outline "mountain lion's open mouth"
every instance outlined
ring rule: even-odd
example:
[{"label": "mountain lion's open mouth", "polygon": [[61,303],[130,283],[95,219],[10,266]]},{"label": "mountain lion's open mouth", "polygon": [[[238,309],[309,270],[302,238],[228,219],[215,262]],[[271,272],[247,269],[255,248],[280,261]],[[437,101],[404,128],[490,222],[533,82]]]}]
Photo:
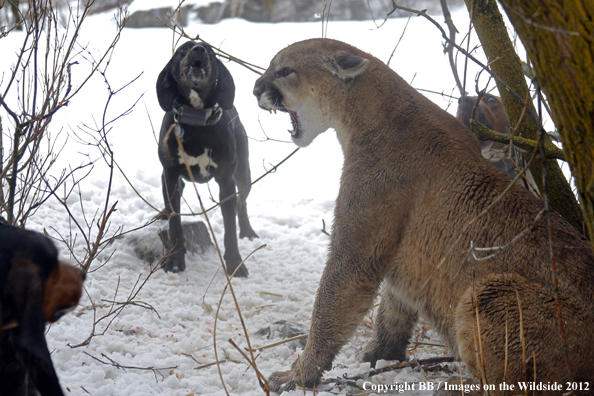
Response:
[{"label": "mountain lion's open mouth", "polygon": [[289,131],[293,137],[297,137],[299,124],[297,113],[294,111],[289,110],[290,117],[293,128],[294,129],[289,130]]},{"label": "mountain lion's open mouth", "polygon": [[265,108],[271,113],[275,113],[276,115],[277,110],[282,112],[289,113],[292,126],[292,129],[287,130],[289,131],[293,138],[299,138],[300,134],[300,126],[298,116],[296,112],[288,109],[283,106],[275,106],[271,108]]}]

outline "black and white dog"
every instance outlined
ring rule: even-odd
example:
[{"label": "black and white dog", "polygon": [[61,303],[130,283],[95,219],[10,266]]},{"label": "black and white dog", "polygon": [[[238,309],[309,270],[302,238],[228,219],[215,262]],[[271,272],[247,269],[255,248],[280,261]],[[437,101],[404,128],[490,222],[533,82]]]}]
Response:
[{"label": "black and white dog", "polygon": [[[233,105],[235,90],[234,82],[228,70],[216,57],[211,47],[205,43],[188,41],[179,48],[159,75],[156,89],[160,105],[166,113],[163,119],[160,133],[158,153],[163,167],[162,184],[164,200],[169,221],[169,240],[174,248],[162,267],[167,271],[177,272],[185,270],[185,249],[180,214],[180,201],[184,185],[182,178],[190,180],[176,134],[180,137],[195,182],[205,183],[213,178],[219,184],[221,205],[224,223],[224,256],[228,272],[233,273],[242,261],[238,247],[236,228],[236,213],[239,221],[240,237],[257,238],[249,222],[246,205],[246,200],[250,191],[251,179],[248,157],[248,142],[245,130]],[[235,276],[246,277],[248,273],[246,266],[241,266]],[[238,198],[225,199],[236,194],[236,185],[239,190]]]}]

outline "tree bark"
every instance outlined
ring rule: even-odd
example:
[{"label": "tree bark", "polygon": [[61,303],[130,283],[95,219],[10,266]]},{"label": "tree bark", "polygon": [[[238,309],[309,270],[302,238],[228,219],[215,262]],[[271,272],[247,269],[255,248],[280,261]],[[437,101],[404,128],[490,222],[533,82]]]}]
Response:
[{"label": "tree bark", "polygon": [[[521,62],[515,51],[495,0],[464,0],[471,15],[471,18],[489,62],[491,70],[499,77],[496,81],[511,126],[515,127],[521,119],[516,132],[522,137],[537,141],[539,128],[527,112],[536,113],[534,106],[530,98],[530,93],[523,74]],[[581,208],[561,170],[556,160],[546,160],[545,165],[546,169],[545,173],[551,207],[564,217],[577,229],[583,233],[583,216]],[[543,192],[543,173],[540,161],[533,161],[530,169],[540,191]],[[540,0],[532,0],[525,3],[538,3]],[[521,3],[525,0],[508,0]],[[526,103],[528,107],[524,110]]]},{"label": "tree bark", "polygon": [[562,140],[563,148],[571,168],[577,187],[592,245],[594,246],[594,77],[594,3],[590,0],[566,0],[562,2],[555,0],[501,0],[504,9],[522,41],[533,66],[537,81],[546,95],[552,110],[552,116]]}]

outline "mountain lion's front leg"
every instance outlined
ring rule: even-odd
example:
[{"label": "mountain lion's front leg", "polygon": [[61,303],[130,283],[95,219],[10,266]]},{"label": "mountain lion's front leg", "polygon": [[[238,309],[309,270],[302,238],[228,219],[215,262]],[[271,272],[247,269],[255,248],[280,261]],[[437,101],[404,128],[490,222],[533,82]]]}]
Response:
[{"label": "mountain lion's front leg", "polygon": [[328,261],[320,282],[312,315],[311,325],[307,344],[302,355],[293,365],[290,371],[273,373],[269,380],[271,390],[280,394],[283,390],[293,389],[297,385],[304,387],[311,388],[320,381],[323,371],[328,370],[332,367],[332,361],[342,346],[347,342],[366,313],[371,307],[382,277],[380,274],[371,274],[367,271],[362,271],[363,266],[369,268],[369,264],[365,265],[360,260],[347,258],[344,254],[341,260],[335,257],[340,255],[335,253]]}]

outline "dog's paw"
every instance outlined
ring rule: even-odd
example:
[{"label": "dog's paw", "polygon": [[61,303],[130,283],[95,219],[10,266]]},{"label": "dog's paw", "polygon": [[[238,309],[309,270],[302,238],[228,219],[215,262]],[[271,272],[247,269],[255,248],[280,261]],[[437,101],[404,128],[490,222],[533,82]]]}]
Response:
[{"label": "dog's paw", "polygon": [[253,240],[259,238],[259,236],[251,229],[247,230],[243,230],[243,228],[240,232],[240,238],[248,238],[249,240]]},{"label": "dog's paw", "polygon": [[225,262],[226,266],[227,272],[230,276],[234,274],[234,277],[244,278],[248,276],[248,272],[247,268],[245,264],[241,265],[242,259],[238,252],[234,253],[234,252],[230,250],[226,250],[224,257]]},{"label": "dog's paw", "polygon": [[171,272],[176,273],[185,271],[186,267],[184,255],[172,255],[166,260],[162,267],[166,272]]},{"label": "dog's paw", "polygon": [[213,106],[212,113],[206,121],[205,124],[208,125],[214,125],[219,122],[223,114],[223,109],[219,107],[221,106],[217,103]]},{"label": "dog's paw", "polygon": [[233,266],[229,264],[227,264],[227,271],[229,275],[231,275],[235,272],[234,278],[235,277],[239,277],[244,278],[248,277],[249,273],[245,264],[240,267],[237,270],[237,265]]}]

